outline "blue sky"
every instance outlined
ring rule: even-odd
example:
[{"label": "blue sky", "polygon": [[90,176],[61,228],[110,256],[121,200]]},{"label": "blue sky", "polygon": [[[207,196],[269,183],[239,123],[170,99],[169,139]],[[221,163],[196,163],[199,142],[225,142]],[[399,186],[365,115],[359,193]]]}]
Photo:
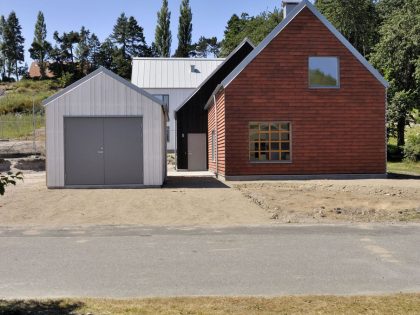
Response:
[{"label": "blue sky", "polygon": [[[149,44],[153,41],[156,22],[156,14],[161,5],[161,0],[37,0],[0,0],[0,15],[8,15],[13,9],[16,13],[22,26],[25,39],[25,48],[28,49],[33,39],[33,33],[38,11],[43,11],[46,19],[49,40],[54,43],[52,36],[55,30],[60,32],[80,29],[82,25],[98,35],[102,42],[111,32],[116,20],[120,13],[124,12],[128,15],[133,15],[145,30],[146,39]],[[193,12],[193,41],[202,36],[216,36],[221,40],[227,22],[231,15],[246,12],[253,16],[265,10],[272,11],[275,7],[279,8],[282,0],[190,0]],[[180,0],[169,0],[170,9],[172,13],[171,25],[173,38],[172,53],[176,50],[177,41],[176,35],[178,23]],[[29,55],[26,51],[25,62],[30,63]]]}]

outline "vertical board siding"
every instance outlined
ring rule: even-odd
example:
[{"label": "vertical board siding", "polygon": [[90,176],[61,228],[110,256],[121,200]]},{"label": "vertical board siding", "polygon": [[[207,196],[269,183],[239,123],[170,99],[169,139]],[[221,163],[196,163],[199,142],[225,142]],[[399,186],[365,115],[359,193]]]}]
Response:
[{"label": "vertical board siding", "polygon": [[[169,119],[168,125],[170,129],[170,142],[166,144],[169,151],[176,151],[176,129],[175,114],[175,110],[196,90],[188,88],[189,89],[146,89],[144,90],[153,95],[165,94],[169,96]],[[166,129],[165,132],[166,135]]]},{"label": "vertical board siding", "polygon": [[[132,83],[141,88],[191,88],[196,89],[225,59],[187,58],[135,58],[133,62],[132,79]],[[191,65],[195,65],[198,72],[191,72]]]},{"label": "vertical board siding", "polygon": [[166,175],[161,162],[165,157],[162,148],[163,129],[160,127],[165,119],[161,106],[148,98],[103,73],[99,74],[58,98],[54,100],[46,106],[46,130],[47,138],[46,142],[47,158],[47,187],[64,187],[65,183],[64,174],[64,116],[143,116],[143,122],[144,185],[161,186]]},{"label": "vertical board siding", "polygon": [[[321,22],[306,7],[225,89],[226,117],[226,176],[255,175],[357,174],[386,174],[385,129],[385,88]],[[249,123],[254,121],[289,121],[292,125],[292,163],[250,163],[249,158]],[[308,60],[309,56],[338,56],[340,61],[340,89],[309,89],[308,84]],[[223,136],[220,132],[219,138]]]},{"label": "vertical board siding", "polygon": [[[225,116],[225,94],[223,90],[216,96],[216,100],[217,108],[214,104],[208,111],[208,146],[209,168],[212,172],[225,176],[226,150]],[[211,152],[212,140],[211,138],[213,130],[216,130],[216,155],[217,163],[212,160]],[[217,122],[215,121],[217,116]]]}]

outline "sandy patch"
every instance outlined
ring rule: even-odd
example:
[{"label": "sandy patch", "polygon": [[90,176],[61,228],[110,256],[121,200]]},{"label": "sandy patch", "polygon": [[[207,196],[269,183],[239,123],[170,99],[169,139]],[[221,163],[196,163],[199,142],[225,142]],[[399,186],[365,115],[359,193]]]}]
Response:
[{"label": "sandy patch", "polygon": [[0,197],[0,226],[25,226],[29,225],[54,227],[59,226],[86,225],[150,225],[154,226],[207,225],[233,225],[266,224],[271,222],[269,216],[265,210],[243,197],[242,193],[223,184],[212,178],[194,179],[182,179],[170,180],[167,188],[161,189],[144,189],[132,190],[128,189],[90,190],[48,190],[45,185],[45,172],[31,173],[25,173],[25,181],[14,187],[8,187],[5,196]]},{"label": "sandy patch", "polygon": [[420,180],[406,180],[389,179],[385,180],[332,180],[276,182],[233,184],[232,186],[257,205],[266,210],[275,221],[288,223],[306,223],[357,222],[402,222],[407,221],[420,222]]}]

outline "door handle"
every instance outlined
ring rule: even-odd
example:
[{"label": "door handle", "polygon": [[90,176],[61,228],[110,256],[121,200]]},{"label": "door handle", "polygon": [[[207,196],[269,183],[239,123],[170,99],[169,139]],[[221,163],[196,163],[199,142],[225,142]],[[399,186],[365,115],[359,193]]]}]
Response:
[{"label": "door handle", "polygon": [[103,151],[97,151],[98,154],[103,154],[105,152]]}]

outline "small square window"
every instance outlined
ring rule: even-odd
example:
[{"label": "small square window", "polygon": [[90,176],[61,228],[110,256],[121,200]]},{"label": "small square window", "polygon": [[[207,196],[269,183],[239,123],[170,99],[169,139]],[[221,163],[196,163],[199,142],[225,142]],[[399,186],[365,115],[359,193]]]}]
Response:
[{"label": "small square window", "polygon": [[337,57],[309,57],[309,86],[312,88],[339,88],[339,62]]}]

